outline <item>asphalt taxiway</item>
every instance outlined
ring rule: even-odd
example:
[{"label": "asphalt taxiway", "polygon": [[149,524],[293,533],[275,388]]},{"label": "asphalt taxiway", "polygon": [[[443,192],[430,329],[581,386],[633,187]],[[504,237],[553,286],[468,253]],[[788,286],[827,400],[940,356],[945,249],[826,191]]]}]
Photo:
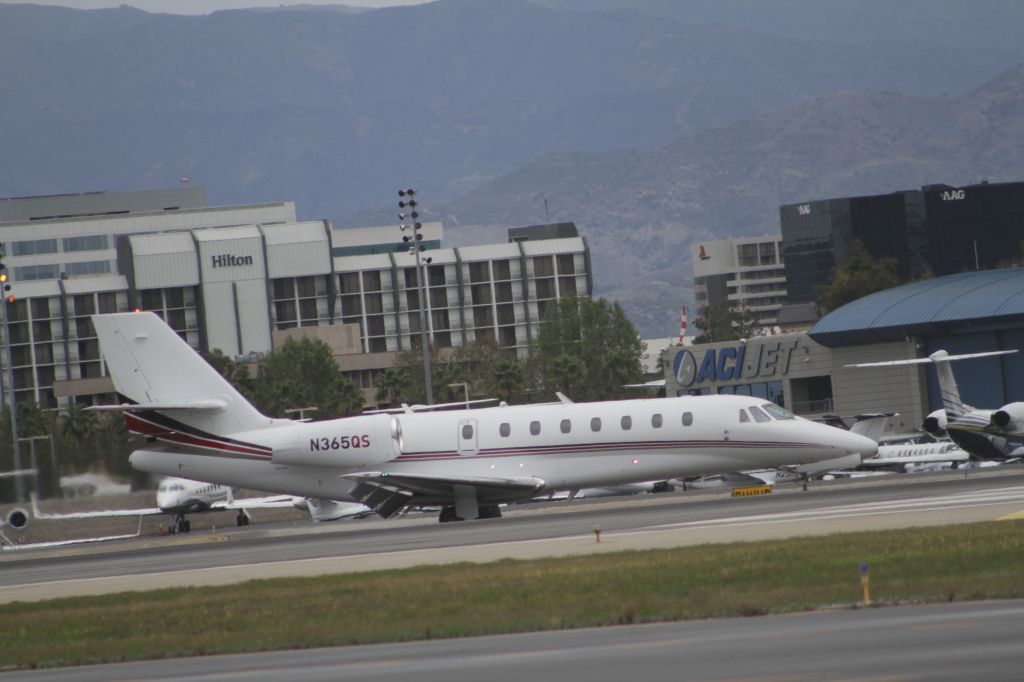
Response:
[{"label": "asphalt taxiway", "polygon": [[751,682],[962,680],[1020,680],[1021,652],[1018,626],[1024,616],[1024,604],[1018,600],[876,609],[836,610],[777,616],[703,620],[405,643],[267,652],[34,671],[4,675],[4,681],[35,682],[150,680],[245,680],[253,682],[287,679],[293,682],[414,679],[418,682],[485,679],[491,682],[520,682],[524,680],[583,680],[593,682],[632,680],[743,680]]},{"label": "asphalt taxiway", "polygon": [[[854,480],[812,485],[810,491],[781,487],[768,497],[730,498],[728,491],[670,494],[514,507],[501,519],[441,524],[431,517],[315,524],[296,522],[166,537],[147,537],[86,547],[4,552],[0,557],[0,603],[177,586],[227,584],[258,578],[313,575],[465,561],[485,562],[506,558],[528,558],[667,547],[990,520],[1013,517],[1024,512],[1024,470],[1016,466],[973,471],[966,477],[960,472]],[[600,527],[600,543],[593,531]]]}]

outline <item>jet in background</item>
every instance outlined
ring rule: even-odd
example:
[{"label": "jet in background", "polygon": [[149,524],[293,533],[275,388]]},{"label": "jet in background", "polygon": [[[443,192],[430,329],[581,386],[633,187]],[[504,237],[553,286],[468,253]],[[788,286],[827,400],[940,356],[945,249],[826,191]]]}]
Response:
[{"label": "jet in background", "polygon": [[39,510],[36,498],[32,498],[32,516],[39,519],[56,520],[156,515],[161,514],[171,515],[173,519],[168,528],[170,534],[189,532],[191,527],[187,514],[223,511],[237,511],[236,523],[239,527],[249,525],[251,518],[248,510],[262,508],[281,508],[292,507],[308,511],[313,521],[324,521],[361,516],[373,512],[361,504],[320,500],[309,501],[289,495],[279,495],[267,497],[234,498],[232,489],[226,486],[174,477],[168,477],[160,482],[156,496],[156,507],[133,509],[119,509],[61,513],[47,513]]},{"label": "jet in background", "polygon": [[935,365],[943,408],[930,413],[925,419],[922,426],[928,433],[937,436],[945,434],[974,460],[996,460],[1003,461],[1024,456],[1024,402],[1014,402],[997,409],[978,409],[963,403],[949,362],[1014,353],[1018,350],[997,351],[958,355],[949,355],[945,350],[938,350],[927,358],[846,365],[848,367],[880,367],[930,363]]},{"label": "jet in background", "polygon": [[868,439],[800,418],[772,403],[752,397],[726,395],[583,403],[510,406],[426,413],[370,414],[317,422],[301,422],[264,417],[154,313],[144,312],[92,316],[106,364],[123,404],[92,409],[123,410],[128,428],[149,441],[130,456],[133,468],[153,473],[189,477],[226,485],[308,497],[362,502],[385,518],[408,506],[441,506],[440,521],[500,517],[499,504],[532,498],[549,491],[603,487],[707,473],[817,462],[859,460],[874,453],[877,445]]}]

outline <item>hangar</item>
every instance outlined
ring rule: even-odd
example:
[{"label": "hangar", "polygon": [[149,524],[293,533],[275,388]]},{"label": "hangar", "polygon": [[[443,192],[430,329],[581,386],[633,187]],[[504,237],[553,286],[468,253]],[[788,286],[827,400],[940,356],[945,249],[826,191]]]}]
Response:
[{"label": "hangar", "polygon": [[[940,348],[954,354],[1024,348],[1024,268],[1016,267],[956,274],[919,281],[867,295],[824,316],[809,331],[705,344],[669,347],[665,356],[667,395],[737,393],[753,395],[777,402],[798,414],[813,418],[828,414],[851,416],[865,412],[888,411],[900,413],[893,428],[910,430],[919,424],[924,415],[941,406],[934,371],[929,365],[858,370],[845,365],[925,357]],[[964,361],[953,368],[964,402],[986,408],[1024,399],[1024,353]]]}]

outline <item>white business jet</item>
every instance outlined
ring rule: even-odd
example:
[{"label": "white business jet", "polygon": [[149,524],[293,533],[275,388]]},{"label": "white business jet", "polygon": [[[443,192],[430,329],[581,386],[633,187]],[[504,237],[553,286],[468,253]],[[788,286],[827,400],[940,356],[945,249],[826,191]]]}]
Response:
[{"label": "white business jet", "polygon": [[306,497],[361,502],[386,518],[407,506],[442,506],[441,521],[500,517],[499,504],[531,498],[548,491],[602,487],[672,478],[689,474],[722,472],[825,460],[858,461],[874,453],[877,444],[861,436],[799,418],[772,403],[746,396],[708,396],[584,403],[508,406],[463,410],[364,415],[306,423],[263,416],[154,313],[144,312],[92,316],[107,368],[123,404],[98,408],[124,411],[129,430],[147,437],[147,445],[131,453],[131,466],[143,471]]},{"label": "white business jet", "polygon": [[[32,498],[32,516],[37,519],[54,520],[160,515],[170,515],[174,518],[168,528],[169,533],[183,533],[192,530],[187,514],[224,511],[236,511],[236,526],[248,526],[251,520],[249,510],[265,508],[283,508],[292,507],[309,512],[312,520],[316,522],[358,517],[373,512],[362,504],[327,500],[309,500],[288,495],[260,497],[234,498],[232,487],[174,477],[168,477],[160,482],[156,496],[156,507],[101,510],[61,513],[49,513],[39,510],[37,498]],[[26,519],[20,528],[28,523]]]},{"label": "white business jet", "polygon": [[923,421],[923,428],[932,435],[948,434],[951,440],[975,460],[1005,460],[1024,456],[1024,402],[1013,402],[996,409],[978,409],[963,403],[952,370],[950,362],[1015,353],[1016,350],[996,351],[958,355],[949,355],[945,350],[938,350],[926,358],[845,365],[849,367],[882,367],[918,364],[933,364],[936,369],[939,388],[944,407],[931,413]]}]

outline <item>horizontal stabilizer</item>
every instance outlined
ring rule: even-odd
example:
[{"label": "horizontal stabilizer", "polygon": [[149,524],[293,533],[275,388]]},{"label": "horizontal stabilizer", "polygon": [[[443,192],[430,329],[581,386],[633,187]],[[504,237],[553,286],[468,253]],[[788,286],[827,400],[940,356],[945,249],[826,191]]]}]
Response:
[{"label": "horizontal stabilizer", "polygon": [[934,354],[930,357],[869,363],[849,364],[843,367],[856,368],[882,367],[912,365],[954,361],[1010,354],[1018,352],[1015,348],[1012,350],[1007,350],[955,355],[940,355]]},{"label": "horizontal stabilizer", "polygon": [[106,405],[90,406],[85,409],[93,411],[132,412],[155,411],[188,410],[224,410],[227,406],[226,401],[215,399],[202,399],[183,403],[159,403]]}]

